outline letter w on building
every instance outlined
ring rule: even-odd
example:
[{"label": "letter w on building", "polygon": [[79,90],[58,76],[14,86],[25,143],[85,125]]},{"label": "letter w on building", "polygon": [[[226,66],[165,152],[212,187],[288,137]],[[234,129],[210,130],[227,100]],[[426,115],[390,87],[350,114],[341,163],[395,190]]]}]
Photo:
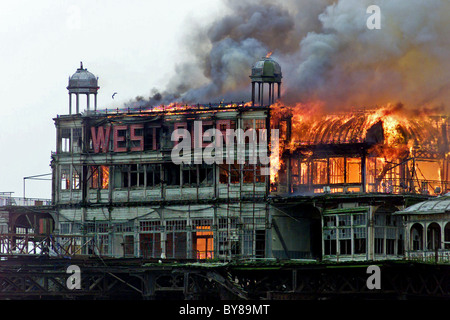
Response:
[{"label": "letter w on building", "polygon": [[99,126],[98,128],[97,126],[97,131],[96,133],[95,127],[91,127],[91,133],[94,150],[94,153],[100,153],[100,147],[105,154],[108,150],[110,135],[111,127],[109,126],[108,125],[105,129],[103,126]]}]

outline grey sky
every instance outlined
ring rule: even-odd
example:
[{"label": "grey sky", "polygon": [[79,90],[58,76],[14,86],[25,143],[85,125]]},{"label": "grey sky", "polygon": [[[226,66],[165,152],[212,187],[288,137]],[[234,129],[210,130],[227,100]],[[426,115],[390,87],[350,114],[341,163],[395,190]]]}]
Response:
[{"label": "grey sky", "polygon": [[[23,177],[41,174],[50,173],[50,155],[55,149],[56,142],[53,118],[60,114],[68,114],[68,96],[66,88],[69,76],[74,73],[82,60],[85,68],[99,77],[100,89],[98,99],[99,108],[117,107],[139,95],[149,95],[152,88],[164,86],[175,65],[184,59],[182,38],[196,22],[209,20],[221,10],[219,1],[201,0],[182,1],[178,0],[152,1],[129,0],[125,1],[109,0],[85,1],[28,0],[24,1],[0,1],[0,51],[2,75],[0,79],[1,110],[0,145],[0,191],[14,192],[13,196],[23,196]],[[51,198],[51,183],[46,181],[26,180],[26,197]],[[114,100],[110,97],[117,92]]]}]

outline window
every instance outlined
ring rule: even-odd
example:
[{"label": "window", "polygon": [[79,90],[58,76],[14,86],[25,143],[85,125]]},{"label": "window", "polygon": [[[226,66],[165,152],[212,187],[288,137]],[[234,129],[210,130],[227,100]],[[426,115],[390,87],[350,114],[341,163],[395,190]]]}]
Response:
[{"label": "window", "polygon": [[195,231],[192,234],[192,241],[194,253],[197,259],[212,259],[214,256],[213,233],[211,229],[212,220],[208,219],[202,219],[198,220],[193,220],[193,227]]},{"label": "window", "polygon": [[423,236],[423,227],[419,224],[414,224],[411,229],[410,235],[411,233],[411,239],[412,249],[415,250],[423,250],[423,240],[422,242]]},{"label": "window", "polygon": [[330,171],[330,184],[337,184],[344,183],[345,176],[344,171],[345,173],[344,158],[342,157],[340,158],[331,158],[329,159]]},{"label": "window", "polygon": [[130,167],[130,187],[143,187],[144,185],[144,168],[142,165],[138,164],[131,164]]},{"label": "window", "polygon": [[147,187],[150,187],[159,186],[161,182],[161,165],[159,164],[147,164],[146,167],[147,183]]},{"label": "window", "polygon": [[256,183],[264,183],[266,180],[266,176],[265,172],[266,171],[262,172],[262,169],[260,165],[257,165],[256,168]]},{"label": "window", "polygon": [[148,126],[145,128],[144,135],[144,149],[147,150],[156,150],[160,149],[160,127],[154,127]]},{"label": "window", "polygon": [[341,228],[343,229],[339,229],[339,234],[340,254],[342,255],[349,255],[352,253],[351,250],[351,228]]},{"label": "window", "polygon": [[62,128],[60,129],[61,141],[61,152],[70,152],[71,150],[71,129],[69,128]]},{"label": "window", "polygon": [[354,253],[357,254],[362,254],[366,253],[366,247],[367,229],[365,228],[354,228]]},{"label": "window", "polygon": [[213,165],[203,164],[199,166],[199,177],[200,185],[204,186],[208,186],[213,184],[213,179],[214,175],[213,168],[214,168]]},{"label": "window", "polygon": [[140,243],[139,241],[140,249],[140,255],[144,258],[160,258],[162,253],[161,246],[161,237],[160,233],[154,233],[142,234],[141,232],[140,237]]},{"label": "window", "polygon": [[336,216],[332,215],[334,216],[325,216],[324,218],[325,226],[328,227],[335,227],[336,225]]},{"label": "window", "polygon": [[72,135],[73,133],[72,140],[73,144],[72,151],[74,153],[78,153],[82,151],[82,128],[73,128]]},{"label": "window", "polygon": [[126,235],[124,236],[123,245],[123,252],[125,257],[133,257],[134,255],[134,236],[132,235]]},{"label": "window", "polygon": [[449,222],[445,225],[444,232],[444,237],[445,245],[445,249],[450,249],[450,222]]},{"label": "window", "polygon": [[427,228],[427,249],[430,250],[436,250],[441,248],[441,229],[438,223],[432,222]]},{"label": "window", "polygon": [[186,220],[176,220],[174,221],[167,221],[166,224],[167,235],[166,240],[167,238],[166,245],[166,258],[187,258],[187,241],[186,224],[187,226]]},{"label": "window", "polygon": [[353,224],[354,226],[359,225],[366,225],[366,215],[364,214],[354,214],[353,217]]},{"label": "window", "polygon": [[144,220],[146,221],[140,221],[139,226],[139,232],[140,230],[139,239],[140,255],[145,258],[160,258],[162,253],[161,248],[161,234],[160,236],[161,225],[160,221]]},{"label": "window", "polygon": [[230,183],[234,184],[239,183],[240,183],[240,164],[231,164],[229,165],[230,175]]},{"label": "window", "polygon": [[231,183],[234,184],[240,183],[240,164],[233,163],[231,164],[224,164],[219,166],[219,182],[225,184]]},{"label": "window", "polygon": [[326,229],[323,231],[324,239],[324,251],[325,255],[336,255],[336,230],[334,229]]},{"label": "window", "polygon": [[158,231],[160,230],[160,221],[140,221],[140,230],[141,232]]},{"label": "window", "polygon": [[178,165],[171,163],[167,163],[163,165],[164,167],[164,177],[165,181],[168,186],[180,186],[180,165]]},{"label": "window", "polygon": [[361,159],[359,158],[347,158],[346,161],[346,182],[349,183],[361,183]]},{"label": "window", "polygon": [[196,186],[197,184],[197,165],[184,165],[182,166],[183,180],[183,185],[190,186]]},{"label": "window", "polygon": [[98,254],[101,255],[107,255],[109,252],[109,235],[107,234],[98,234],[97,237],[97,246]]},{"label": "window", "polygon": [[254,171],[255,169],[253,164],[247,164],[247,163],[243,165],[243,183],[253,183],[254,181],[255,176]]},{"label": "window", "polygon": [[80,188],[80,181],[81,171],[81,167],[77,166],[73,166],[72,169],[72,189],[75,190],[79,190]]},{"label": "window", "polygon": [[105,166],[101,165],[103,166],[91,166],[90,169],[90,187],[93,189],[108,189],[109,187],[109,166]]},{"label": "window", "polygon": [[384,254],[384,234],[385,228],[383,227],[375,227],[374,230],[375,235],[374,250],[375,254]]},{"label": "window", "polygon": [[258,258],[264,258],[265,256],[265,243],[266,231],[264,230],[256,230],[255,233],[255,257]]},{"label": "window", "polygon": [[365,254],[367,251],[367,213],[361,213],[350,213],[328,214],[323,216],[323,249],[324,255],[342,255]]},{"label": "window", "polygon": [[266,120],[264,119],[255,119],[255,129],[265,129],[266,127]]},{"label": "window", "polygon": [[60,177],[61,182],[60,189],[63,190],[70,190],[70,166],[63,165],[61,166]]},{"label": "window", "polygon": [[327,161],[326,159],[317,159],[313,161],[313,184],[327,184],[328,182]]}]

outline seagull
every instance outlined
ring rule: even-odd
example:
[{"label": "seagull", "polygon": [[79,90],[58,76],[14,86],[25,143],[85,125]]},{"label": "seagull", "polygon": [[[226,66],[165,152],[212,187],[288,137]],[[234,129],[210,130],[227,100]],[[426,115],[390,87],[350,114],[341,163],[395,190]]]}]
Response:
[{"label": "seagull", "polygon": [[112,95],[112,99],[114,99],[114,96],[118,93],[116,92]]}]

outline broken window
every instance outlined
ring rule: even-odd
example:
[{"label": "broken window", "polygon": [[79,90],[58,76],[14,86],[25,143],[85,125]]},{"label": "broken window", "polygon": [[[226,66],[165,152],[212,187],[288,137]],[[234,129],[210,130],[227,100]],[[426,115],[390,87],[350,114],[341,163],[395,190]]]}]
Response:
[{"label": "broken window", "polygon": [[336,255],[337,251],[336,250],[336,230],[334,229],[326,229],[323,231],[324,241],[324,254],[327,255]]},{"label": "broken window", "polygon": [[168,186],[180,186],[180,165],[178,165],[171,163],[167,163],[163,165],[164,167],[164,177],[165,181]]},{"label": "broken window", "polygon": [[70,152],[71,150],[71,128],[62,128],[60,129],[61,145],[61,152]]},{"label": "broken window", "polygon": [[97,234],[97,242],[96,244],[99,256],[100,255],[107,255],[109,252],[109,235],[107,234]]},{"label": "broken window", "polygon": [[441,229],[438,223],[432,222],[427,228],[427,249],[430,250],[436,250],[441,248]]},{"label": "broken window", "polygon": [[114,187],[117,188],[142,187],[145,185],[145,174],[144,165],[138,164],[132,164],[130,165],[121,165],[115,166],[114,171]]},{"label": "broken window", "polygon": [[75,153],[80,153],[82,150],[82,128],[73,128],[72,131],[72,152]]},{"label": "broken window", "polygon": [[240,164],[239,164],[234,163],[229,165],[230,179],[230,183],[235,184],[240,183]]},{"label": "broken window", "polygon": [[367,213],[360,212],[362,213],[346,213],[326,215],[324,216],[323,225],[323,235],[324,255],[334,255],[338,254],[342,255],[363,254],[367,252]]},{"label": "broken window", "polygon": [[329,159],[330,167],[330,184],[340,184],[345,182],[345,170],[344,159],[345,158],[342,157],[338,158],[331,158]]},{"label": "broken window", "polygon": [[256,167],[256,182],[259,183],[264,183],[266,180],[266,176],[265,172],[266,171],[262,172],[261,167],[262,166],[258,165]]},{"label": "broken window", "polygon": [[213,184],[214,171],[213,170],[213,165],[203,164],[202,163],[199,167],[199,177],[200,185],[205,186],[209,186]]},{"label": "broken window", "polygon": [[63,190],[70,190],[70,166],[68,165],[62,165],[60,171],[60,176],[61,180],[60,189]]},{"label": "broken window", "polygon": [[423,250],[423,227],[419,224],[414,224],[411,229],[410,235],[411,233],[411,239],[412,249],[415,250]]},{"label": "broken window", "polygon": [[108,189],[109,187],[109,167],[107,166],[102,165],[100,166],[91,166],[90,169],[90,187],[93,189]]},{"label": "broken window", "polygon": [[166,258],[187,258],[187,241],[186,224],[187,226],[186,220],[177,220],[173,221],[166,221],[166,228],[167,232],[166,237]]},{"label": "broken window", "polygon": [[80,188],[81,166],[73,166],[72,169],[72,189],[75,190],[79,190]]},{"label": "broken window", "polygon": [[299,163],[298,159],[292,159],[291,162],[291,173],[292,185],[296,186],[297,185],[299,184]]},{"label": "broken window", "polygon": [[157,258],[161,257],[161,246],[160,221],[153,221],[147,220],[149,221],[140,221],[139,229],[140,231],[139,237],[140,255],[145,258]]},{"label": "broken window", "polygon": [[211,229],[212,220],[208,219],[203,219],[199,220],[193,220],[193,226],[195,231],[192,234],[192,241],[194,254],[197,259],[212,259],[214,256],[213,233]]},{"label": "broken window", "polygon": [[133,257],[134,255],[134,236],[132,235],[126,235],[124,236],[123,245],[123,252],[125,257]]},{"label": "broken window", "polygon": [[328,182],[328,175],[327,160],[325,159],[314,159],[313,162],[312,166],[313,170],[312,169],[313,184],[327,184]]},{"label": "broken window", "polygon": [[420,186],[420,193],[425,194],[435,194],[435,189],[441,186],[441,178],[443,175],[442,164],[438,161],[417,160],[413,163],[415,163],[415,174],[418,181],[422,182]]},{"label": "broken window", "polygon": [[346,161],[346,182],[349,183],[361,183],[361,159],[359,158],[347,158]]},{"label": "broken window", "polygon": [[255,176],[254,171],[255,169],[253,164],[249,164],[247,163],[243,165],[243,183],[254,183]]},{"label": "broken window", "polygon": [[348,255],[352,254],[351,247],[351,228],[342,228],[340,229],[339,230],[339,236],[340,254],[343,255]]},{"label": "broken window", "polygon": [[61,128],[60,131],[60,152],[69,152],[78,153],[82,151],[82,128],[77,127],[79,128]]},{"label": "broken window", "polygon": [[147,183],[147,187],[150,187],[159,186],[161,182],[161,165],[159,164],[147,164],[146,167]]},{"label": "broken window", "polygon": [[197,165],[186,165],[186,164],[182,166],[183,180],[183,185],[188,186],[196,186],[197,184]]},{"label": "broken window", "polygon": [[255,119],[255,124],[254,128],[258,130],[259,129],[265,129],[266,127],[266,119]]},{"label": "broken window", "polygon": [[228,166],[227,164],[222,164],[224,165],[219,165],[219,183],[224,184],[228,184],[229,179],[229,175]]},{"label": "broken window", "polygon": [[156,127],[148,126],[145,128],[144,135],[144,149],[147,150],[159,150],[160,148],[160,127]]},{"label": "broken window", "polygon": [[151,233],[147,234],[140,234],[140,252],[142,257],[145,258],[160,258],[162,250],[161,249],[161,237],[160,233]]},{"label": "broken window", "polygon": [[132,164],[131,163],[129,172],[130,176],[129,180],[130,182],[129,186],[132,187],[143,187],[144,185],[144,169],[143,165],[137,164]]},{"label": "broken window", "polygon": [[366,252],[366,248],[367,228],[363,227],[359,228],[354,228],[353,233],[354,231],[354,254],[365,254]]},{"label": "broken window", "polygon": [[219,166],[219,182],[225,184],[231,183],[234,184],[240,183],[240,164],[233,163],[231,164],[224,164]]},{"label": "broken window", "polygon": [[262,229],[263,230],[256,230],[255,233],[255,257],[258,258],[264,258],[265,256],[266,231]]}]

